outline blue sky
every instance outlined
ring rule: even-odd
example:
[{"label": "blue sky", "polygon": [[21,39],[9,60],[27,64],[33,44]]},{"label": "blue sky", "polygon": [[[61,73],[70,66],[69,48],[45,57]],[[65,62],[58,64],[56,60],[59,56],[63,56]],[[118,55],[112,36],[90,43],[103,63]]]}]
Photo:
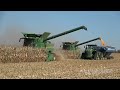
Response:
[{"label": "blue sky", "polygon": [[[33,33],[42,33],[46,31],[47,32],[51,32],[51,35],[54,35],[65,31],[68,30],[84,25],[88,28],[88,31],[86,31],[82,30],[71,33],[65,36],[60,37],[53,40],[54,43],[54,40],[62,42],[63,41],[72,41],[76,40],[80,42],[83,42],[101,36],[107,45],[110,45],[115,47],[118,49],[120,49],[120,40],[119,36],[120,32],[120,12],[118,11],[4,11],[6,12],[1,12],[3,13],[0,17],[0,31],[1,31],[0,35],[4,35],[5,31],[7,27],[14,26],[21,27],[21,31]],[[95,42],[91,42],[93,43],[97,43],[100,44],[99,40]]]}]

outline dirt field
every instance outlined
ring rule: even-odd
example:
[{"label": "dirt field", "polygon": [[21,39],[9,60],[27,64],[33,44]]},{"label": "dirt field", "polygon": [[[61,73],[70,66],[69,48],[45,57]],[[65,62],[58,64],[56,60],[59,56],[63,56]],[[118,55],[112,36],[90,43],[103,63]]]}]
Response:
[{"label": "dirt field", "polygon": [[77,60],[73,59],[56,61],[48,62],[30,62],[12,63],[1,63],[0,66],[0,79],[120,79],[120,54],[116,53],[112,55],[115,57],[115,58],[111,60]]}]

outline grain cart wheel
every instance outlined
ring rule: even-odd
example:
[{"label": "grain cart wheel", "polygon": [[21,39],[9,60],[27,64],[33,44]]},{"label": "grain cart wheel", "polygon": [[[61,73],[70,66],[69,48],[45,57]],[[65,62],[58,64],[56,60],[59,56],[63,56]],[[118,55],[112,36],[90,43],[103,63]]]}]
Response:
[{"label": "grain cart wheel", "polygon": [[102,51],[101,54],[102,60],[105,60],[104,55],[104,53]]},{"label": "grain cart wheel", "polygon": [[98,52],[98,56],[99,60],[102,60],[103,56],[102,52]]},{"label": "grain cart wheel", "polygon": [[106,58],[108,59],[111,60],[109,59],[114,59],[114,57],[113,56],[110,56]]}]

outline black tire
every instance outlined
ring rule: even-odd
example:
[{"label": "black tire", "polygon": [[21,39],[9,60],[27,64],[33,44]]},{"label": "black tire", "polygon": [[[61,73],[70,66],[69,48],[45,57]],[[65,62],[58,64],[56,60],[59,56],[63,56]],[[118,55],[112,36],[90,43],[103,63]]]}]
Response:
[{"label": "black tire", "polygon": [[95,61],[97,58],[97,52],[95,52],[94,55],[93,59],[94,58]]},{"label": "black tire", "polygon": [[81,58],[81,59],[85,59],[85,53],[82,53]]}]

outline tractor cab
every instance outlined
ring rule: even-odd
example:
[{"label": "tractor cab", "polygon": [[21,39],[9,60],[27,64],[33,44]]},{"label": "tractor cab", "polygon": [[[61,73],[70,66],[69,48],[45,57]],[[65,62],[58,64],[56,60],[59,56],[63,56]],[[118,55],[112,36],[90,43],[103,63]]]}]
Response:
[{"label": "tractor cab", "polygon": [[97,45],[92,44],[90,45],[91,44],[87,45],[83,48],[85,48],[85,50],[82,54],[81,58],[84,59],[92,59],[97,47]]}]

